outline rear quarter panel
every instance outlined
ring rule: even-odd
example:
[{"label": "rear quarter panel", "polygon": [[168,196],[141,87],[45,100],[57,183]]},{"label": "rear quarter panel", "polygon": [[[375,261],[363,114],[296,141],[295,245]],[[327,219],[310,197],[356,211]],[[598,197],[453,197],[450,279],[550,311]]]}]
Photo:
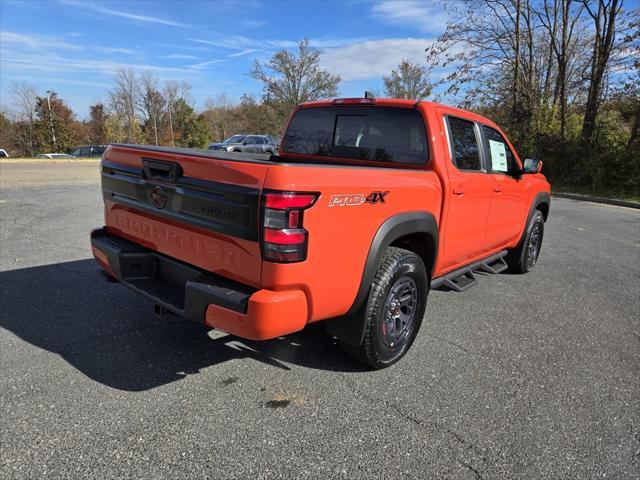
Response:
[{"label": "rear quarter panel", "polygon": [[[277,264],[263,261],[261,284],[263,288],[278,290],[298,288],[305,292],[309,303],[309,321],[315,321],[342,315],[351,307],[360,285],[369,248],[377,230],[387,219],[397,214],[415,211],[431,212],[437,220],[440,213],[442,193],[439,180],[433,171],[427,170],[348,166],[294,165],[281,164],[271,166],[263,187],[270,189],[319,192],[320,196],[315,204],[304,212],[304,228],[309,231],[308,255],[305,262],[289,264]],[[360,194],[366,196],[375,191],[389,192],[385,197],[385,202],[371,203],[349,206],[330,206],[333,195]]]}]

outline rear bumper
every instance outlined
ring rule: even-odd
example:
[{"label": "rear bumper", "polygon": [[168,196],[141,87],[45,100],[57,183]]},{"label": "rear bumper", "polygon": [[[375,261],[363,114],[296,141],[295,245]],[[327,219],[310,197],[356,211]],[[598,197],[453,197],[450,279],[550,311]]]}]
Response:
[{"label": "rear bumper", "polygon": [[253,288],[210,273],[148,249],[120,237],[109,234],[105,227],[91,232],[92,251],[96,259],[109,275],[154,303],[176,314],[244,338],[255,340],[265,340],[301,330],[306,326],[308,312],[305,294],[301,290],[273,291]]}]

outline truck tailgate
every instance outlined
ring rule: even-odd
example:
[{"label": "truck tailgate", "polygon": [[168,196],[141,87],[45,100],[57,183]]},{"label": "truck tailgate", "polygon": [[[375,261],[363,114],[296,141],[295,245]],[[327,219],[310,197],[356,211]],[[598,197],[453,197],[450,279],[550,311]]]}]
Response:
[{"label": "truck tailgate", "polygon": [[105,152],[102,163],[102,189],[105,202],[105,221],[109,232],[171,257],[234,280],[256,287],[260,287],[261,257],[259,240],[260,196],[263,183],[271,163],[257,155],[214,154],[204,151],[128,145],[112,145]]}]

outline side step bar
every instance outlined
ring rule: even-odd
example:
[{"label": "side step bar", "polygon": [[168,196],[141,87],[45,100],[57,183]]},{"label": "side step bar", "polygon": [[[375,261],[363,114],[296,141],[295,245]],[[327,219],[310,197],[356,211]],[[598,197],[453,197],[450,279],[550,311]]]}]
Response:
[{"label": "side step bar", "polygon": [[432,280],[431,289],[436,289],[441,287],[445,287],[455,291],[462,292],[473,286],[477,283],[474,272],[481,272],[493,274],[497,274],[506,270],[508,266],[504,258],[507,254],[506,250],[458,269]]}]

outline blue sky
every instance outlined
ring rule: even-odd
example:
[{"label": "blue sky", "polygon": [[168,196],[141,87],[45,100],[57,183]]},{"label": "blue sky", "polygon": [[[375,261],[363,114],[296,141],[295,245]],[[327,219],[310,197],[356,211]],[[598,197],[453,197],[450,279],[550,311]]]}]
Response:
[{"label": "blue sky", "polygon": [[138,72],[150,71],[160,79],[187,80],[192,86],[192,95],[197,107],[202,108],[206,99],[225,92],[235,102],[244,93],[259,94],[261,85],[246,75],[256,58],[266,61],[277,49],[293,47],[298,39],[309,38],[313,45],[323,50],[321,65],[344,79],[339,88],[341,96],[361,96],[366,88],[382,89],[381,77],[404,58],[424,63],[424,48],[443,31],[446,19],[440,3],[415,0],[344,1],[246,0],[241,2],[225,1],[126,1],[70,0],[50,1],[0,0],[0,105],[11,110],[10,87],[14,81],[29,81],[42,93],[48,89],[57,91],[82,119],[86,117],[89,105],[105,99],[115,73],[120,68],[132,68]]}]

